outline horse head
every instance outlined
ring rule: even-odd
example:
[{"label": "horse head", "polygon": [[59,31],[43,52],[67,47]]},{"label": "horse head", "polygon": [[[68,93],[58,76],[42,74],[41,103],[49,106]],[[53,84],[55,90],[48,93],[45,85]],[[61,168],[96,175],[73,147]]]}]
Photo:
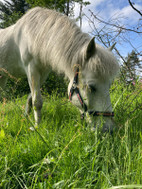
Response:
[{"label": "horse head", "polygon": [[119,69],[119,66],[116,59],[111,52],[114,47],[114,45],[108,49],[105,49],[94,43],[94,37],[83,50],[81,60],[82,60],[81,64],[77,65],[77,66],[74,78],[71,81],[68,88],[69,96],[69,97],[73,104],[77,106],[83,114],[82,115],[86,114],[86,112],[89,116],[89,120],[93,125],[93,127],[97,127],[103,123],[103,131],[108,131],[106,130],[112,131],[114,127],[114,123],[113,118],[114,114],[111,103],[109,90],[112,83],[113,79],[116,75]]}]

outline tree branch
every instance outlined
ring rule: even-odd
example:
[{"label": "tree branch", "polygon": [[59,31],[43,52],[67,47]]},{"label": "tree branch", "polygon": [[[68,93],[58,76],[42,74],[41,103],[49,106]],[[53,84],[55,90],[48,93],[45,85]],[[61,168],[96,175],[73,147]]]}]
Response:
[{"label": "tree branch", "polygon": [[135,8],[130,0],[128,0],[129,3],[132,8],[138,13],[142,16],[142,14],[139,10]]},{"label": "tree branch", "polygon": [[140,34],[142,34],[141,30],[140,32],[133,29],[122,27],[124,26],[120,26],[113,23],[110,23],[99,18],[89,9],[90,13],[92,14],[95,19],[104,24],[107,25],[118,28],[121,30],[133,32]]}]

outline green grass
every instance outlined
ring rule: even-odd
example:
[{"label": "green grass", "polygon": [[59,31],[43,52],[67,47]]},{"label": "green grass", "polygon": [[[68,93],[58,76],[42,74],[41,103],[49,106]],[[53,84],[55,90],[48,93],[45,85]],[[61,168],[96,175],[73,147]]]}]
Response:
[{"label": "green grass", "polygon": [[42,189],[53,188],[57,189],[78,188],[103,189],[134,188],[142,188],[142,112],[139,108],[142,103],[142,95],[138,86],[133,92],[128,89],[126,90],[118,84],[112,87],[112,103],[115,110],[116,131],[111,135],[108,133],[102,133],[98,130],[92,131],[86,123],[80,120],[80,115],[77,109],[65,98],[55,97],[55,95],[44,97],[44,105],[42,111],[42,121],[39,128],[33,132],[29,128],[34,124],[33,113],[27,119],[24,115],[24,107],[26,100],[26,96],[10,101],[5,101],[0,104],[0,188],[19,189],[19,188],[38,189]]}]

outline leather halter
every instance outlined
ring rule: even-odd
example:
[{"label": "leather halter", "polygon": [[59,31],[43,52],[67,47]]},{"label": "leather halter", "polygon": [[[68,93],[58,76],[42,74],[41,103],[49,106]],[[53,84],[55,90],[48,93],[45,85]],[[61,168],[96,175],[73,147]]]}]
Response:
[{"label": "leather halter", "polygon": [[[79,89],[78,85],[77,87],[78,82],[79,68],[76,69],[78,70],[76,70],[73,82],[73,84],[70,90],[69,96],[69,100],[72,101],[72,97],[75,92],[76,94],[78,99],[81,105],[84,110],[84,112],[88,112],[86,111],[88,110],[87,106],[84,101],[80,93]],[[92,111],[88,111],[89,115],[93,116],[97,116],[110,117],[114,117],[114,112],[108,112]],[[84,117],[84,113],[83,113],[81,117],[82,117],[83,120]]]},{"label": "leather halter", "polygon": [[69,97],[70,102],[72,99],[72,97],[74,93],[75,92],[81,105],[84,110],[84,112],[87,112],[87,108],[88,110],[87,106],[83,100],[80,93],[79,89],[77,85],[78,83],[78,79],[79,69],[78,67],[74,77],[73,84],[70,90]]}]

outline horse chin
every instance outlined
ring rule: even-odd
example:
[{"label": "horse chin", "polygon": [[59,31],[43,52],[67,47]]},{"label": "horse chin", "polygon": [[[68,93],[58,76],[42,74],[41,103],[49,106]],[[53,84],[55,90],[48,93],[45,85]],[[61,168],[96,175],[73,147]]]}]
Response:
[{"label": "horse chin", "polygon": [[[101,127],[101,132],[104,133],[108,133],[113,134],[113,133],[115,129],[113,125],[104,124],[102,128]],[[99,129],[100,131],[100,128]]]},{"label": "horse chin", "polygon": [[108,132],[112,133],[115,129],[115,123],[113,118],[107,117],[106,119],[105,117],[105,122],[103,126],[103,132]]},{"label": "horse chin", "polygon": [[94,117],[87,120],[89,120],[89,124],[91,124],[91,127],[93,131],[98,130],[104,133],[105,133],[107,132],[112,134],[115,129],[115,124],[113,118],[108,117],[104,117],[98,116],[100,117]]}]

